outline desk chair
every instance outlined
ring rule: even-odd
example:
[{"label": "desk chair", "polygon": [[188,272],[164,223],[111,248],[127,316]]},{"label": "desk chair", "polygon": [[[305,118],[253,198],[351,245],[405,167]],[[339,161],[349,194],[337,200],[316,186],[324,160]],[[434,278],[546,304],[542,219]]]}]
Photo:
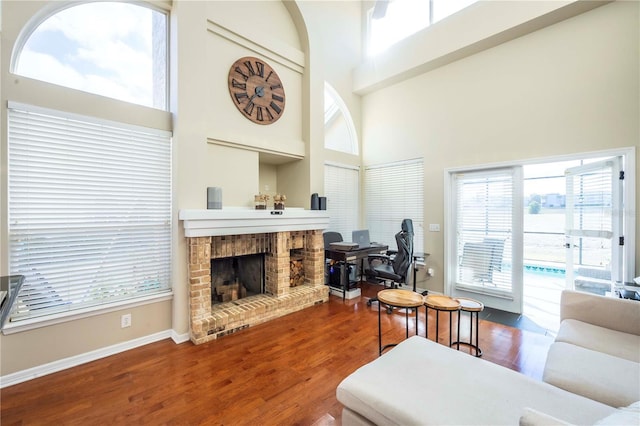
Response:
[{"label": "desk chair", "polygon": [[[368,255],[370,267],[367,273],[368,276],[383,280],[386,288],[386,283],[391,281],[391,287],[396,288],[400,285],[407,284],[409,270],[413,261],[413,239],[414,235],[412,221],[411,219],[403,219],[401,226],[401,231],[396,234],[395,238],[397,245],[397,251],[391,250],[387,252],[387,255]],[[367,300],[367,306],[371,306],[373,302],[378,301],[377,297]],[[386,312],[391,313],[391,309],[389,307]]]}]

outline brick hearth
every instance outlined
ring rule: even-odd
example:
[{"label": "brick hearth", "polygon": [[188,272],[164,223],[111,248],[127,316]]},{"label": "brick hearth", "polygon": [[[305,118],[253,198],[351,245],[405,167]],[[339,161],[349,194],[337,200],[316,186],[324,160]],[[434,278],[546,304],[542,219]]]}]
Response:
[{"label": "brick hearth", "polygon": [[[251,326],[265,322],[314,305],[328,301],[328,287],[324,285],[324,250],[322,234],[321,230],[288,231],[252,234],[196,237],[188,237],[188,261],[191,339],[193,343],[200,344]],[[265,253],[265,294],[252,296],[229,302],[211,305],[211,260],[226,257],[247,255]],[[290,252],[294,249],[302,253],[305,284],[290,288]]]}]

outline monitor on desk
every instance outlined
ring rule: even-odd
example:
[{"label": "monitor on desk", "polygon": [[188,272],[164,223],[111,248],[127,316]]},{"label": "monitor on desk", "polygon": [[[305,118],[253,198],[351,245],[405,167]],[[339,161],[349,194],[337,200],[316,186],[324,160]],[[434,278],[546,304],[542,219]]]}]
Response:
[{"label": "monitor on desk", "polygon": [[358,230],[352,231],[352,240],[353,242],[358,244],[358,248],[366,248],[370,247],[371,243],[370,242],[369,229],[364,229],[366,230]]}]

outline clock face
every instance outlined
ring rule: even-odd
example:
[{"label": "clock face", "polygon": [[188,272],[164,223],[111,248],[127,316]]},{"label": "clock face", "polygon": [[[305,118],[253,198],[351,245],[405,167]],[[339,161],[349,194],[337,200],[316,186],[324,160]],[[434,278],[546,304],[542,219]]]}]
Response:
[{"label": "clock face", "polygon": [[285,105],[285,95],[281,80],[273,69],[262,60],[254,57],[244,57],[239,59],[231,66],[228,77],[228,84],[231,97],[238,110],[249,119],[255,123],[264,125],[274,123],[282,116]]}]

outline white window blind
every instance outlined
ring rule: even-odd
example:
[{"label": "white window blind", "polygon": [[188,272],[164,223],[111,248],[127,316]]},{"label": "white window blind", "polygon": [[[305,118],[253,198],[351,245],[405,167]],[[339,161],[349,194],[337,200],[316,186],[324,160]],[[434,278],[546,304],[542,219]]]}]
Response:
[{"label": "white window blind", "polygon": [[169,291],[171,253],[171,135],[167,132],[122,125],[18,104],[10,104],[8,112],[9,182],[9,262],[11,274],[25,275],[25,281],[10,320],[15,321],[97,306]]},{"label": "white window blind", "polygon": [[424,194],[424,168],[422,159],[366,167],[364,180],[367,217],[367,225],[369,229],[371,241],[388,245],[390,249],[396,249],[395,234],[401,230],[402,220],[406,218],[412,219],[414,231],[414,252],[424,252]]},{"label": "white window blind", "polygon": [[624,222],[623,218],[624,204],[622,198],[624,180],[620,176],[622,168],[622,159],[617,157],[572,168],[565,170],[566,182],[565,242],[567,250],[566,273],[569,286],[573,287],[577,280],[578,275],[585,274],[589,275],[599,271],[599,278],[615,282],[623,280],[624,256],[623,247],[620,243]]},{"label": "white window blind", "polygon": [[512,169],[499,169],[459,173],[454,176],[457,262],[456,284],[458,288],[469,288],[483,293],[501,295],[508,297],[512,296],[511,256],[514,195],[514,178]]},{"label": "white window blind", "polygon": [[351,241],[352,231],[358,229],[359,203],[359,170],[353,167],[333,164],[325,164],[324,173],[324,189],[327,200],[327,210],[330,216],[329,227],[327,231],[341,232],[344,241]]}]

